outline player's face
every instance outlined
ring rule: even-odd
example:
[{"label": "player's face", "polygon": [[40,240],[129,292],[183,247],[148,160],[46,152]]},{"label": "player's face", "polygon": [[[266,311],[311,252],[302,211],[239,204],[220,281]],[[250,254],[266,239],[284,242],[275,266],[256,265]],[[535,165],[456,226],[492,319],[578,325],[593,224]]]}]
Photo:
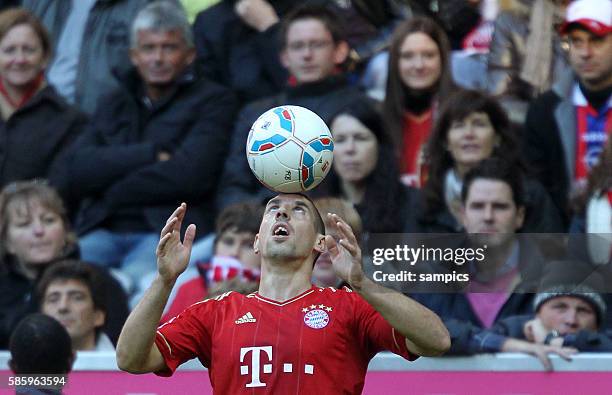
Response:
[{"label": "player's face", "polygon": [[266,207],[258,235],[256,234],[255,249],[261,253],[264,259],[281,260],[304,260],[313,253],[313,248],[322,253],[321,237],[315,229],[315,209],[309,201],[300,195],[281,194],[269,201]]},{"label": "player's face", "polygon": [[373,132],[371,131],[356,118],[346,114],[342,114],[335,118],[331,126],[335,146],[334,151],[334,160],[333,165],[336,172],[343,181],[356,183],[361,182],[372,173],[376,165],[378,158],[378,142]]},{"label": "player's face", "polygon": [[311,18],[294,21],[287,31],[286,46],[281,53],[281,61],[299,84],[319,81],[331,76],[337,66],[344,62],[348,54],[348,48],[346,42],[335,43],[331,33],[322,22],[316,19]]},{"label": "player's face", "polygon": [[560,334],[575,333],[581,330],[597,331],[596,313],[590,304],[579,298],[570,296],[562,296],[550,299],[542,304],[537,314],[545,328],[550,331],[557,330]]},{"label": "player's face", "polygon": [[135,48],[132,48],[130,52],[132,62],[137,69],[145,84],[149,86],[161,87],[173,84],[185,69],[195,59],[195,50],[187,46],[182,34],[179,30],[162,31],[144,30],[139,30],[137,34],[137,42]]},{"label": "player's face", "polygon": [[514,202],[510,186],[503,181],[487,179],[476,179],[470,186],[462,212],[463,224],[467,233],[474,234],[482,234],[488,245],[493,246],[502,244],[511,239],[514,234],[523,224],[524,208],[518,208]]},{"label": "player's face", "polygon": [[242,263],[244,267],[251,268],[260,268],[260,256],[254,253],[253,244],[255,235],[250,232],[240,232],[236,231],[236,227],[223,232],[217,241],[215,248],[215,255],[229,257],[233,258]]},{"label": "player's face", "polygon": [[435,85],[441,76],[442,68],[442,63],[440,51],[437,44],[431,37],[424,33],[420,32],[417,32],[407,35],[399,50],[399,64],[398,66],[401,80],[408,88],[416,90],[425,90],[430,88]]},{"label": "player's face", "polygon": [[604,89],[612,85],[612,34],[609,33],[604,36],[598,36],[586,30],[577,27],[570,30],[568,35],[570,46],[570,61],[573,68],[583,83],[589,88],[597,90]]},{"label": "player's face", "polygon": [[448,131],[446,144],[455,165],[461,173],[464,173],[470,168],[476,165],[481,161],[491,156],[493,150],[498,138],[487,114],[483,112],[476,112],[470,114],[463,119],[453,121]]},{"label": "player's face", "polygon": [[105,317],[103,312],[95,308],[91,293],[88,287],[80,281],[72,279],[52,281],[48,286],[43,299],[42,312],[58,320],[66,329],[75,344],[83,344],[87,338],[90,341],[95,338],[95,329],[103,325]]},{"label": "player's face", "polygon": [[37,200],[31,200],[27,203],[14,201],[9,204],[8,213],[6,244],[7,251],[16,257],[21,262],[25,264],[45,264],[59,256],[66,242],[66,230],[61,216],[55,212],[45,207]]},{"label": "player's face", "polygon": [[26,24],[20,24],[10,29],[0,41],[0,75],[6,85],[10,85],[16,88],[24,88],[34,80],[44,69],[47,63],[47,57],[43,49],[42,42],[32,27]]}]

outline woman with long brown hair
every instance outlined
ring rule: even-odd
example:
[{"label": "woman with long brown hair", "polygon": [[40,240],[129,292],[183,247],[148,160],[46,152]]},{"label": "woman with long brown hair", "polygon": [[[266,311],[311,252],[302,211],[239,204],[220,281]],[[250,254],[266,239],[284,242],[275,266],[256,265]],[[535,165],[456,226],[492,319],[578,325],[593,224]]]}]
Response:
[{"label": "woman with long brown hair", "polygon": [[416,17],[399,25],[394,33],[389,52],[388,76],[385,100],[383,106],[383,116],[392,139],[400,166],[401,179],[405,184],[418,187],[422,185],[424,173],[422,150],[431,130],[439,105],[454,88],[449,63],[450,47],[445,33],[433,20],[425,17]]}]

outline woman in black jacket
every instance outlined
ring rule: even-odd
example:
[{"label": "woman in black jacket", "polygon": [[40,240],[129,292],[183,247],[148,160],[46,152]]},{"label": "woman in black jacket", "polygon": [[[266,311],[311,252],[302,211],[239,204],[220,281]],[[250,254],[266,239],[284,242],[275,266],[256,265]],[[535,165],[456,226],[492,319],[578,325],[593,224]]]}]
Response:
[{"label": "woman in black jacket", "polygon": [[53,164],[61,155],[75,138],[86,121],[85,116],[59,96],[53,87],[45,82],[44,72],[50,58],[51,45],[47,32],[39,21],[27,11],[17,8],[13,8],[0,13],[0,187],[12,181],[48,177]]}]

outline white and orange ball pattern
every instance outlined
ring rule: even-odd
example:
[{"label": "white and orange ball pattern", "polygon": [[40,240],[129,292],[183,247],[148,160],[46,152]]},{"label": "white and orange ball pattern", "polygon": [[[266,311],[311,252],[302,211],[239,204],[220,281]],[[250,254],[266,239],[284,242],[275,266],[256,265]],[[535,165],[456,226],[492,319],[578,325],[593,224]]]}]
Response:
[{"label": "white and orange ball pattern", "polygon": [[290,105],[286,105],[273,108],[262,114],[254,123],[249,133],[246,145],[246,154],[250,168],[261,183],[268,188],[280,193],[296,193],[309,190],[317,186],[324,178],[330,170],[333,159],[333,149],[334,145],[332,135],[324,121],[315,113],[303,107]]}]

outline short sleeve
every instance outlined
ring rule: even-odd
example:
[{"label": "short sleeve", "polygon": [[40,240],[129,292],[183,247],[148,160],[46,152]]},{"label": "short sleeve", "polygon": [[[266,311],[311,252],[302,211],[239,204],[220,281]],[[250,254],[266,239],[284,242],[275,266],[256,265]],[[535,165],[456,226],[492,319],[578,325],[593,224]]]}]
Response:
[{"label": "short sleeve", "polygon": [[412,361],[418,358],[418,355],[414,355],[408,350],[405,337],[398,332],[369,304],[360,296],[352,291],[354,317],[356,320],[357,335],[362,346],[373,356],[380,351],[389,351],[401,356],[406,359]]},{"label": "short sleeve", "polygon": [[213,329],[216,302],[213,300],[207,300],[202,302],[192,305],[177,316],[160,326],[156,332],[155,343],[164,359],[167,369],[154,373],[160,376],[171,376],[179,365],[191,359],[198,357],[205,366],[209,366],[212,344],[211,334]]}]

